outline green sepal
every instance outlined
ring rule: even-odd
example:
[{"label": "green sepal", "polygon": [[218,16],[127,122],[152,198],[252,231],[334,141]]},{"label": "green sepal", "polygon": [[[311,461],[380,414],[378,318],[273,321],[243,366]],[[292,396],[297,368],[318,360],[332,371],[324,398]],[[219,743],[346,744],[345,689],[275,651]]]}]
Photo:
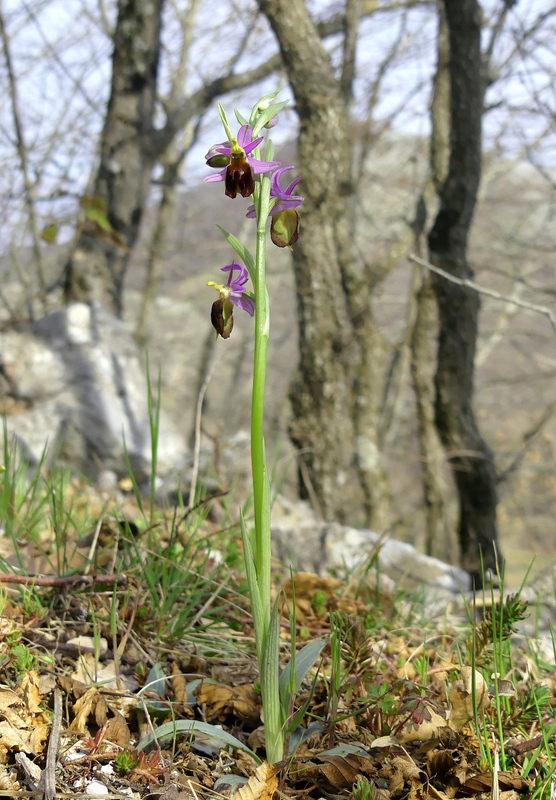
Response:
[{"label": "green sepal", "polygon": [[212,168],[222,168],[226,167],[230,164],[231,160],[231,156],[224,154],[218,154],[213,156],[206,161],[206,165]]},{"label": "green sepal", "polygon": [[263,111],[261,111],[253,122],[253,135],[255,138],[265,125],[288,104],[288,100],[273,104]]},{"label": "green sepal", "polygon": [[272,217],[271,224],[271,240],[277,246],[282,248],[287,247],[291,247],[297,240],[299,236],[299,216],[296,209],[285,209],[275,213]]}]

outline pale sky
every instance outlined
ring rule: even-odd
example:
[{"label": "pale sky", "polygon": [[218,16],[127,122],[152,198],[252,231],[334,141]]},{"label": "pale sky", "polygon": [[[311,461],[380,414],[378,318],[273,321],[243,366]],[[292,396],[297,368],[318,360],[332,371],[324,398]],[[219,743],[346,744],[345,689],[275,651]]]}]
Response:
[{"label": "pale sky", "polygon": [[[36,184],[37,210],[41,219],[73,220],[77,199],[84,191],[94,165],[95,151],[109,89],[111,44],[105,26],[114,22],[115,1],[106,0],[106,19],[102,18],[97,0],[4,0],[3,4],[19,98],[19,109],[29,154],[31,178]],[[485,116],[485,146],[490,147],[496,142],[502,156],[533,150],[530,156],[545,165],[556,166],[556,105],[554,79],[556,36],[556,10],[552,0],[520,0],[508,16],[505,32],[495,53],[495,63],[501,66],[500,77],[487,94],[487,104],[497,106]],[[364,119],[368,97],[382,62],[398,41],[399,46],[393,68],[386,73],[374,112],[374,118],[392,117],[393,128],[422,136],[429,132],[428,106],[435,65],[436,20],[431,10],[415,9],[405,15],[402,11],[375,14],[362,22],[358,56],[359,73],[353,115]],[[218,0],[219,14],[214,13],[214,3],[202,3],[193,41],[188,86],[192,90],[215,75],[227,59],[238,71],[254,65],[273,52],[276,46],[263,18],[259,17],[247,41],[244,55],[235,65],[231,59],[252,17],[248,10],[241,15],[234,0]],[[23,210],[19,197],[20,165],[14,154],[14,132],[4,58],[0,70],[2,84],[0,126],[0,208],[11,229]],[[206,172],[202,157],[212,142],[223,140],[215,109],[207,114],[199,142],[189,156],[185,184],[199,180]],[[180,36],[174,9],[168,3],[164,31],[165,50],[161,65],[161,92],[166,90]],[[245,93],[242,97],[223,99],[231,117],[235,99],[245,115],[259,95],[279,85],[274,77],[263,86]],[[285,112],[280,129],[275,129],[273,138],[283,139],[295,135],[295,112]],[[325,17],[338,3],[316,0],[310,4],[315,15]],[[544,13],[546,19],[530,35],[525,47],[518,47],[521,36]],[[333,65],[339,61],[341,38],[329,42]],[[500,7],[500,0],[483,0],[486,17]],[[246,9],[254,8],[253,0],[243,0]],[[3,241],[12,234],[2,225]],[[503,62],[514,51],[511,66]],[[287,86],[280,97],[288,97]]]}]

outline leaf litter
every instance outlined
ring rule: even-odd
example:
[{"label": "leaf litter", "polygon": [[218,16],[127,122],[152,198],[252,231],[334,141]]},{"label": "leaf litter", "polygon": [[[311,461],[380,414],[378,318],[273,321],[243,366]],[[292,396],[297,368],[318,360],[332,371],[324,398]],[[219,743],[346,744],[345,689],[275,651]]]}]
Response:
[{"label": "leaf litter", "polygon": [[[127,583],[108,588],[90,583],[68,589],[54,585],[33,588],[33,605],[19,587],[8,592],[0,620],[0,792],[17,793],[30,788],[41,795],[53,725],[53,691],[62,692],[63,706],[55,764],[56,791],[61,794],[179,800],[203,800],[220,796],[241,800],[269,800],[273,797],[352,797],[356,800],[445,800],[469,798],[512,800],[525,795],[548,800],[554,767],[550,752],[554,733],[555,685],[552,671],[512,645],[509,636],[498,649],[489,633],[489,618],[479,620],[475,667],[469,650],[469,620],[457,615],[444,620],[441,632],[437,622],[416,621],[414,603],[395,598],[389,584],[382,608],[378,576],[372,592],[361,592],[361,582],[299,573],[283,583],[282,667],[289,661],[290,635],[289,613],[295,612],[299,649],[310,640],[341,632],[340,680],[333,689],[330,644],[300,686],[295,708],[308,707],[300,728],[291,732],[289,757],[273,767],[264,761],[264,732],[248,600],[239,590],[242,575],[228,569],[224,581],[212,525],[206,521],[196,535],[206,537],[211,560],[200,563],[221,587],[210,603],[201,596],[191,613],[192,623],[181,636],[171,629],[172,621],[157,619],[141,574],[127,561]],[[102,544],[105,568],[110,570],[127,537],[143,535],[119,525],[104,526]],[[162,524],[158,544],[162,553],[167,546]],[[505,674],[500,674],[502,649],[506,660]],[[503,769],[493,769],[501,753]],[[503,601],[505,615],[513,608]]]}]

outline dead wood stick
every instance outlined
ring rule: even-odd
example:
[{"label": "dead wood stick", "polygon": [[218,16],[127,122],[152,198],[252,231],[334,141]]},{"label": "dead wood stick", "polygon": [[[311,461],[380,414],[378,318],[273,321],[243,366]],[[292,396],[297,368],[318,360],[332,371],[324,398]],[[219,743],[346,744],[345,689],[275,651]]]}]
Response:
[{"label": "dead wood stick", "polygon": [[92,585],[98,584],[105,585],[111,585],[115,584],[118,586],[127,585],[127,577],[124,575],[99,575],[95,576],[83,575],[42,577],[30,575],[29,576],[8,574],[0,574],[0,583],[9,583],[38,586],[46,586],[59,587],[72,586],[77,584]]},{"label": "dead wood stick", "polygon": [[62,713],[62,697],[60,689],[57,686],[54,690],[54,709],[52,725],[47,752],[45,768],[43,773],[44,787],[44,800],[55,800],[56,796],[55,771],[59,745],[61,729]]}]

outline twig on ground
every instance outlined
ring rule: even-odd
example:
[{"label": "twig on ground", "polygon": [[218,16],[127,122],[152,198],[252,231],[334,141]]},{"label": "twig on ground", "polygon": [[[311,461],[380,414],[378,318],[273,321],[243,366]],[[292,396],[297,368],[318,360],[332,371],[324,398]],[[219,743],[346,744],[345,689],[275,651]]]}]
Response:
[{"label": "twig on ground", "polygon": [[469,288],[483,295],[508,303],[512,303],[518,306],[534,312],[542,314],[548,318],[555,332],[556,332],[556,317],[552,311],[548,307],[529,302],[516,297],[508,296],[491,289],[483,287],[471,280],[458,278],[413,254],[408,254],[407,259],[457,285]]},{"label": "twig on ground", "polygon": [[103,575],[91,576],[87,575],[55,576],[44,577],[28,575],[0,574],[0,583],[11,583],[25,585],[53,587],[59,586],[60,587],[72,586],[82,584],[88,586],[102,584],[124,586],[128,584],[127,575]]},{"label": "twig on ground", "polygon": [[62,717],[62,696],[59,688],[55,686],[54,693],[54,710],[52,724],[47,752],[45,768],[43,774],[44,796],[44,800],[55,800],[56,793],[55,770],[59,746]]}]

